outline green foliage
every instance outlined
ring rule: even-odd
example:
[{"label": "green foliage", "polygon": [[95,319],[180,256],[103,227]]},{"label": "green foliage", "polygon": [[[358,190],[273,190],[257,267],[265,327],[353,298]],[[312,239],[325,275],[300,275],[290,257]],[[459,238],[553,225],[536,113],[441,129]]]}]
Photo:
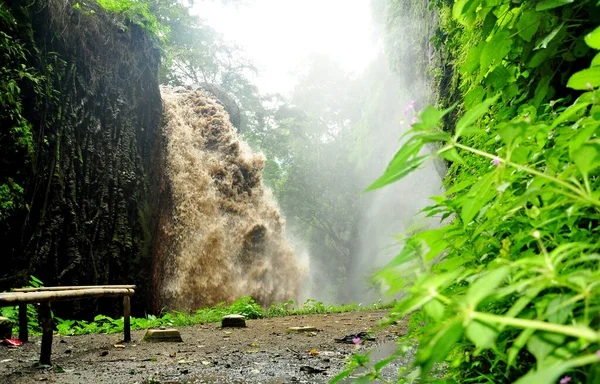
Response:
[{"label": "green foliage", "polygon": [[[162,38],[168,31],[163,24],[159,23],[156,15],[150,11],[149,5],[147,1],[123,0],[96,0],[96,3],[109,13],[117,14],[131,23],[139,26],[156,38]],[[77,2],[73,5],[73,9],[79,11],[88,16],[93,16],[95,10],[91,7],[89,3],[83,2]]]},{"label": "green foliage", "polygon": [[23,88],[31,88],[37,94],[43,94],[42,85],[45,79],[28,65],[26,56],[27,52],[23,43],[14,37],[16,28],[16,21],[4,4],[0,4],[0,58],[2,62],[0,69],[0,104],[2,108],[0,112],[0,146],[3,150],[3,165],[0,174],[0,223],[8,219],[13,212],[24,207],[23,174],[23,166],[30,162],[34,154],[34,146],[31,125],[23,114]]},{"label": "green foliage", "polygon": [[[451,50],[462,102],[456,107],[462,117],[441,129],[450,110],[440,111],[431,107],[422,112],[410,135],[381,178],[369,188],[376,189],[403,178],[424,161],[423,157],[438,156],[452,162],[446,181],[448,189],[444,195],[431,197],[435,204],[425,210],[430,215],[442,215],[446,226],[417,234],[407,240],[401,253],[375,277],[387,283],[391,293],[403,291],[405,295],[391,313],[397,319],[415,312],[422,323],[410,331],[420,346],[415,360],[423,379],[429,376],[436,363],[449,362],[448,378],[461,382],[555,383],[565,374],[575,382],[597,382],[600,344],[599,234],[600,210],[600,89],[596,77],[600,6],[596,1],[555,1],[526,2],[465,0],[438,3],[445,48]],[[421,150],[429,143],[437,143],[437,151],[425,156]]]},{"label": "green foliage", "polygon": [[[38,321],[38,314],[37,307],[31,304],[27,304],[28,328],[28,332],[31,334],[37,335],[41,334],[42,330],[41,326]],[[0,315],[9,318],[13,323],[13,334],[17,334],[19,330],[19,325],[18,306],[14,306],[10,307],[0,307]],[[44,283],[34,276],[30,276],[29,281],[29,285],[22,288],[36,288],[43,287]]]}]

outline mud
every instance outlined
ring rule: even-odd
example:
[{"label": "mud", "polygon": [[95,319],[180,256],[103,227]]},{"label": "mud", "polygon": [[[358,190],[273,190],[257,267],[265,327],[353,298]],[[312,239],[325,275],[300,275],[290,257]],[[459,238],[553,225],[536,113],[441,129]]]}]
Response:
[{"label": "mud", "polygon": [[[347,358],[356,350],[354,345],[336,343],[333,339],[373,329],[385,315],[386,311],[371,311],[339,314],[297,316],[247,321],[247,328],[233,329],[221,329],[217,323],[211,323],[179,328],[184,343],[148,343],[140,341],[146,331],[134,331],[132,335],[133,343],[123,344],[125,348],[115,347],[122,339],[122,335],[55,336],[53,346],[53,367],[35,368],[39,356],[40,338],[36,336],[24,346],[14,349],[0,346],[0,374],[3,384],[44,382],[51,383],[271,383],[325,383],[345,368]],[[371,355],[375,361],[385,358],[395,350],[395,340],[408,330],[405,322],[378,330],[373,334],[376,340],[360,346],[362,351],[375,350]],[[319,331],[315,334],[287,334],[287,328],[293,326],[315,326]],[[386,367],[385,376],[390,379],[394,378],[400,365],[404,365],[412,357],[410,353],[402,360]],[[353,382],[351,377],[344,382]]]}]

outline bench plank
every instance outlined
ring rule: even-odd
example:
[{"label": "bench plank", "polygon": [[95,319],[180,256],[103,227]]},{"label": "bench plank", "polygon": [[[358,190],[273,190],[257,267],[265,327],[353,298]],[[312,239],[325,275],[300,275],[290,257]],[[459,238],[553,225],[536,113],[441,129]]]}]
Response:
[{"label": "bench plank", "polygon": [[56,301],[63,301],[76,300],[88,297],[103,297],[126,296],[132,296],[136,292],[132,289],[127,289],[119,288],[117,289],[87,289],[77,290],[38,292],[18,292],[0,293],[0,307],[22,304],[47,302]]},{"label": "bench plank", "polygon": [[137,287],[134,285],[106,285],[104,286],[57,286],[49,287],[27,288],[20,288],[12,289],[11,293],[12,292],[27,292],[50,291],[65,291],[70,290],[93,289],[134,289]]}]

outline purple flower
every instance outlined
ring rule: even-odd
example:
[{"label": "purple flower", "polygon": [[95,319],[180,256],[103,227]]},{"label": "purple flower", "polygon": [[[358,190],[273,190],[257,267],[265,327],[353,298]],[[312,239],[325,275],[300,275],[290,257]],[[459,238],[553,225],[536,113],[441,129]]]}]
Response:
[{"label": "purple flower", "polygon": [[408,115],[410,111],[410,110],[414,109],[414,106],[415,102],[413,99],[407,106],[404,112],[405,116],[409,116]]},{"label": "purple flower", "polygon": [[410,124],[411,124],[411,126],[419,122],[419,119],[417,117],[413,117]]},{"label": "purple flower", "polygon": [[562,378],[561,379],[559,383],[562,384],[566,384],[570,382],[572,380],[571,377],[567,376],[566,376]]},{"label": "purple flower", "polygon": [[494,158],[496,159],[493,159],[492,163],[497,166],[500,164],[500,160],[498,158]]},{"label": "purple flower", "polygon": [[362,341],[361,340],[359,337],[355,337],[357,338],[353,338],[352,341],[355,345],[357,345],[361,344]]}]

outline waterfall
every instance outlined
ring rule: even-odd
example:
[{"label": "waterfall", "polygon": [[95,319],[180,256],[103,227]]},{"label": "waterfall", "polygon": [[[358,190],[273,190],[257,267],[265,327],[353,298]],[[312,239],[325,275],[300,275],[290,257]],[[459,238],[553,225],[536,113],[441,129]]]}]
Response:
[{"label": "waterfall", "polygon": [[154,271],[155,284],[158,290],[159,306],[171,309],[194,309],[224,301],[232,301],[243,296],[251,296],[262,305],[296,299],[302,272],[297,264],[295,255],[285,238],[285,223],[270,190],[262,184],[262,173],[265,159],[262,154],[254,153],[247,144],[240,140],[230,122],[227,114],[217,102],[201,92],[163,86],[161,90],[164,107],[165,177],[163,189],[169,197],[168,208],[160,210],[170,216],[160,220]]}]

